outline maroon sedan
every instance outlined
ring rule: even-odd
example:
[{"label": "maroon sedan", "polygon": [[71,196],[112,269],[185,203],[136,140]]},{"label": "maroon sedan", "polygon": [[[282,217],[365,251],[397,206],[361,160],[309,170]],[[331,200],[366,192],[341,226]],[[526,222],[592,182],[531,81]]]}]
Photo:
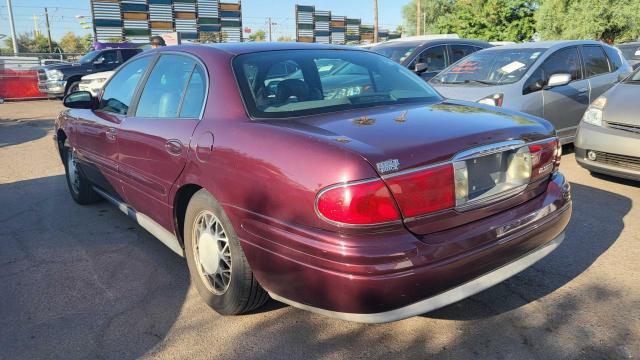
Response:
[{"label": "maroon sedan", "polygon": [[479,104],[445,100],[419,77],[385,57],[364,50],[309,44],[228,44],[212,46],[177,46],[146,52],[125,63],[106,85],[98,99],[79,91],[64,98],[68,110],[61,113],[55,124],[56,143],[64,164],[71,196],[81,205],[107,198],[174,251],[186,257],[192,281],[205,301],[220,314],[238,314],[260,307],[268,297],[332,317],[361,322],[386,322],[421,314],[468,297],[518,273],[554,250],[561,242],[572,211],[569,186],[559,169],[560,149],[553,127],[542,119]]}]

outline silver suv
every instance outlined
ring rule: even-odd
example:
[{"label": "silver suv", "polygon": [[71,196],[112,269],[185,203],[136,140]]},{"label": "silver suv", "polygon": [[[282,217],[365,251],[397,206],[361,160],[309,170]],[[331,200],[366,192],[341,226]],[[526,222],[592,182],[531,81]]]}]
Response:
[{"label": "silver suv", "polygon": [[448,98],[473,101],[520,111],[545,118],[555,126],[563,144],[573,142],[578,123],[590,103],[616,83],[630,74],[632,69],[616,48],[594,41],[554,41],[552,42],[538,42],[501,46],[478,51],[452,65],[433,78],[430,82],[442,95]]}]

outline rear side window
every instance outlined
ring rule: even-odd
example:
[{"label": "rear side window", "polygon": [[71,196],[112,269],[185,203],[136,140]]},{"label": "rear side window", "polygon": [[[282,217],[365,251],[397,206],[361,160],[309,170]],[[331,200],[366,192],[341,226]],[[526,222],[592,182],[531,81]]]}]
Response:
[{"label": "rear side window", "polygon": [[117,64],[118,62],[118,56],[117,51],[113,50],[108,50],[110,51],[105,51],[100,54],[94,61],[94,63],[103,65],[110,64]]},{"label": "rear side window", "polygon": [[603,47],[607,55],[611,67],[611,71],[615,71],[619,69],[622,65],[623,63],[621,57],[621,55],[617,49],[613,47],[607,46]]},{"label": "rear side window", "polygon": [[573,47],[562,49],[557,51],[548,57],[541,66],[542,70],[543,79],[545,83],[554,74],[566,73],[571,74],[571,79],[574,80],[582,79],[582,75],[579,57],[578,55],[577,48]]},{"label": "rear side window", "polygon": [[476,51],[477,51],[475,47],[467,45],[452,45],[450,46],[451,50],[451,63],[453,63],[459,60]]},{"label": "rear side window", "polygon": [[202,110],[206,91],[206,76],[203,69],[200,65],[196,65],[188,84],[185,94],[183,103],[180,112],[179,117],[184,118],[199,118]]},{"label": "rear side window", "polygon": [[583,59],[585,66],[585,76],[590,77],[610,72],[608,62],[605,54],[601,46],[583,46],[581,50]]},{"label": "rear side window", "polygon": [[417,63],[423,63],[428,66],[427,71],[439,71],[445,68],[445,46],[436,46],[427,49],[422,52],[412,63],[409,67],[411,71],[414,70]]},{"label": "rear side window", "polygon": [[144,87],[137,106],[136,117],[174,118],[178,117],[179,109],[187,83],[188,83],[195,66],[195,60],[185,56],[169,54],[167,55],[162,55],[155,65]]},{"label": "rear side window", "polygon": [[150,55],[134,60],[120,69],[110,80],[104,90],[99,109],[104,111],[111,112],[122,115],[126,115],[132,100],[135,91],[151,60]]}]

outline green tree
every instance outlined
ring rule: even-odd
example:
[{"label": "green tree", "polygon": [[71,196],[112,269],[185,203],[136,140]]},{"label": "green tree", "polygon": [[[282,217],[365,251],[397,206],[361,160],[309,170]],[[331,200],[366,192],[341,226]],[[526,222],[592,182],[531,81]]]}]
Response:
[{"label": "green tree", "polygon": [[74,34],[73,32],[67,32],[60,40],[59,45],[63,52],[74,53],[81,52],[83,49],[82,39]]},{"label": "green tree", "polygon": [[89,33],[80,38],[81,44],[81,52],[85,53],[89,51],[92,45],[94,40],[93,35]]},{"label": "green tree", "polygon": [[436,24],[441,17],[450,12],[455,3],[455,0],[413,0],[404,6],[402,10],[405,26],[406,33],[409,35],[416,35],[416,19],[417,1],[420,1],[421,15],[421,32],[428,34],[439,33]]},{"label": "green tree", "polygon": [[490,41],[529,41],[535,32],[535,12],[538,4],[529,0],[458,0],[448,13],[438,18],[436,25],[437,31],[441,33],[455,33],[461,37],[479,39]]},{"label": "green tree", "polygon": [[251,41],[262,42],[260,41],[265,41],[266,37],[266,34],[264,30],[257,30],[256,32],[248,36]]},{"label": "green tree", "polygon": [[[22,33],[17,35],[18,53],[48,53],[49,51],[48,38],[40,34],[36,34],[34,38],[28,33]],[[5,52],[9,53],[13,53],[13,46],[11,38],[8,37],[4,39],[5,45]],[[58,46],[56,42],[51,42],[54,49]]]},{"label": "green tree", "polygon": [[640,1],[636,0],[542,0],[536,16],[537,20],[537,29],[542,39],[588,39],[601,40],[609,42],[623,42],[637,39],[640,35]]}]

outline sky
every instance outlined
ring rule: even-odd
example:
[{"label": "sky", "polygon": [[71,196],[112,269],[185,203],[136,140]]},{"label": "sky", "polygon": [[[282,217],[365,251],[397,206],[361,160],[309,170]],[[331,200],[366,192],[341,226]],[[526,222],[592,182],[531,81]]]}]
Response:
[{"label": "sky", "polygon": [[[295,37],[295,5],[315,5],[318,10],[329,10],[336,15],[361,18],[364,24],[373,24],[373,2],[368,0],[243,0],[243,26],[250,28],[254,31],[267,29],[266,20],[269,16],[276,25],[273,28],[273,37],[286,36]],[[33,16],[37,16],[36,23],[42,33],[46,34],[44,15],[44,6],[48,8],[52,39],[57,40],[68,31],[81,35],[91,32],[82,28],[75,16],[80,15],[90,15],[90,0],[12,0],[16,33],[33,32],[35,26]],[[379,6],[379,20],[380,28],[392,30],[403,23],[401,8],[411,0],[378,0]],[[10,35],[7,0],[0,0],[0,34]]]}]

